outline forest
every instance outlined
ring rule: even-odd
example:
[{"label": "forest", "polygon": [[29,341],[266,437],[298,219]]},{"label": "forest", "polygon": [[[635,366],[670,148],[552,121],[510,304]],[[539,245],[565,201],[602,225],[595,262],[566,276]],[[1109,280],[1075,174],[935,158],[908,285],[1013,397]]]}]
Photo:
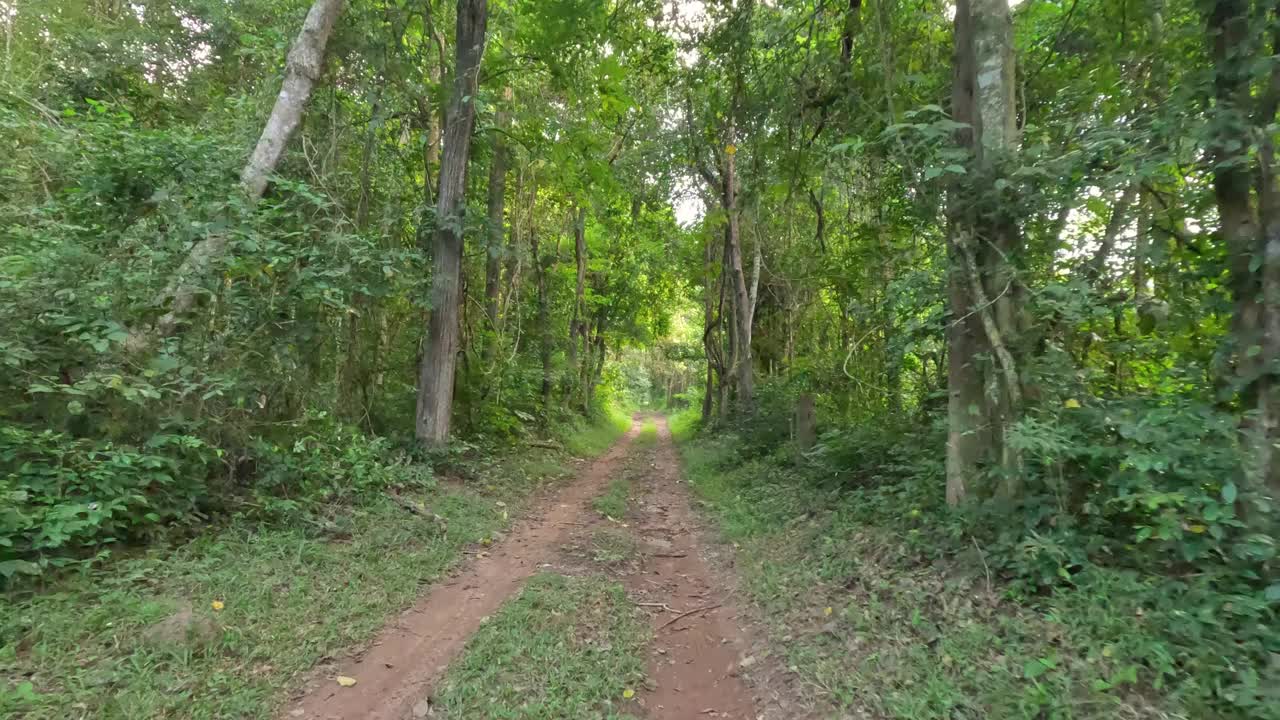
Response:
[{"label": "forest", "polygon": [[[733,718],[1280,718],[1280,1],[1251,0],[0,0],[0,715],[25,718],[422,717],[469,718],[677,718],[686,700]],[[495,583],[452,655],[431,660],[430,699],[390,690],[402,678],[340,674],[399,612],[446,604],[450,572]],[[664,696],[671,624],[739,652],[687,658],[721,672],[718,686]],[[642,588],[647,567],[713,587],[677,603]],[[509,581],[484,570],[520,546],[556,558]],[[348,694],[349,706],[310,705],[311,682]],[[557,516],[567,536],[526,532]],[[640,528],[668,519],[660,544]]]}]

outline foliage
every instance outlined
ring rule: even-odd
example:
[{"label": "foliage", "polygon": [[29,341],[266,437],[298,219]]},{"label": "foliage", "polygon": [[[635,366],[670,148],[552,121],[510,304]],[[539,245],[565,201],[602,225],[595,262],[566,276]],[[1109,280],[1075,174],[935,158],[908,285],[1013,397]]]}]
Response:
[{"label": "foliage", "polygon": [[[904,717],[952,717],[955,713],[1012,717],[1058,716],[1069,717],[1162,717],[1161,712],[1193,716],[1267,717],[1275,702],[1266,658],[1276,643],[1274,610],[1258,591],[1233,585],[1229,568],[1177,578],[1095,563],[1082,554],[1070,584],[1058,584],[1045,594],[1027,598],[1021,582],[1039,580],[1042,558],[1057,555],[1053,547],[1076,552],[1072,534],[1036,535],[1017,529],[1010,531],[946,512],[937,465],[911,461],[928,456],[909,443],[897,446],[894,462],[859,465],[851,477],[823,463],[798,468],[786,454],[743,461],[735,437],[696,438],[684,434],[680,446],[694,488],[709,502],[727,538],[737,543],[748,589],[774,620],[776,633],[802,637],[796,629],[822,621],[826,605],[835,608],[821,634],[787,645],[788,658],[814,683],[832,693],[840,705]],[[864,449],[854,438],[842,438],[845,453]],[[992,581],[1003,598],[988,594]]]},{"label": "foliage", "polygon": [[[302,1],[254,0],[232,6],[207,0],[135,4],[35,1],[0,4],[6,51],[0,83],[0,134],[14,159],[0,170],[0,313],[9,320],[0,329],[0,490],[8,503],[0,520],[0,581],[103,558],[109,550],[199,530],[201,523],[234,514],[268,522],[312,522],[334,503],[356,503],[387,488],[426,488],[430,471],[410,464],[416,382],[430,273],[424,245],[432,230],[446,52],[454,14],[448,3],[348,3],[326,57],[326,71],[262,201],[250,204],[235,182],[278,93],[285,56],[307,9]],[[619,432],[608,352],[662,334],[677,281],[663,260],[679,237],[666,201],[671,172],[655,149],[656,122],[638,109],[659,97],[672,64],[671,41],[647,23],[651,1],[606,15],[601,5],[576,3],[495,3],[474,155],[477,168],[493,163],[498,111],[513,116],[506,137],[509,157],[497,323],[466,310],[455,415],[458,446],[440,459],[562,437],[582,456],[602,451]],[[581,352],[568,332],[576,292],[570,218],[577,207],[585,210],[586,278],[582,310],[591,324]],[[164,294],[177,282],[193,282],[200,302],[169,338],[148,335],[168,308]],[[469,190],[464,235],[469,246],[488,237],[483,187]],[[202,276],[184,277],[190,252],[213,239],[228,247]],[[464,269],[469,304],[483,303],[487,267],[469,251]],[[513,72],[527,58],[537,59],[531,72]],[[550,97],[564,112],[547,112]]]}]

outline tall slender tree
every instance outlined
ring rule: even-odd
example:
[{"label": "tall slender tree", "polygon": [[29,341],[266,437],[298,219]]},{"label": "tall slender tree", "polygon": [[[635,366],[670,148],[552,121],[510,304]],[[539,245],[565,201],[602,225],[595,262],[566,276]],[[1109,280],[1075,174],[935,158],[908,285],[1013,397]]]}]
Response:
[{"label": "tall slender tree", "polygon": [[463,234],[466,181],[475,116],[475,100],[481,61],[485,45],[488,14],[487,0],[457,0],[454,77],[446,117],[435,222],[431,307],[419,377],[415,429],[417,439],[427,445],[442,445],[449,440],[453,405],[455,372],[460,341],[459,315],[461,301]]}]

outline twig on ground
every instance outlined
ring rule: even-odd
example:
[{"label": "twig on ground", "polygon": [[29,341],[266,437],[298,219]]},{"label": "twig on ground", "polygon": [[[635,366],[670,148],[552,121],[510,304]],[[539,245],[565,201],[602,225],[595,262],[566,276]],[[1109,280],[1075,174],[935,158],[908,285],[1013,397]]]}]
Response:
[{"label": "twig on ground", "polygon": [[975,538],[971,534],[971,540],[979,554],[979,557],[982,563],[986,577],[986,582],[988,595],[994,595],[993,590],[990,570],[985,559],[985,556]]},{"label": "twig on ground", "polygon": [[721,607],[721,603],[717,603],[684,612],[671,619],[658,628],[663,629],[672,624],[688,616],[707,611],[713,610]]}]

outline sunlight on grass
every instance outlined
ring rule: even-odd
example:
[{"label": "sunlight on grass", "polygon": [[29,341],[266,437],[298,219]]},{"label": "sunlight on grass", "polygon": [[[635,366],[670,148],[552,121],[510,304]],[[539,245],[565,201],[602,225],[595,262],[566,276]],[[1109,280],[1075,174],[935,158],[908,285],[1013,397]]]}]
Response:
[{"label": "sunlight on grass", "polygon": [[564,444],[567,451],[576,457],[591,457],[602,453],[627,432],[632,423],[631,417],[619,408],[610,405],[603,417],[589,423],[585,423],[577,429],[566,434]]}]

